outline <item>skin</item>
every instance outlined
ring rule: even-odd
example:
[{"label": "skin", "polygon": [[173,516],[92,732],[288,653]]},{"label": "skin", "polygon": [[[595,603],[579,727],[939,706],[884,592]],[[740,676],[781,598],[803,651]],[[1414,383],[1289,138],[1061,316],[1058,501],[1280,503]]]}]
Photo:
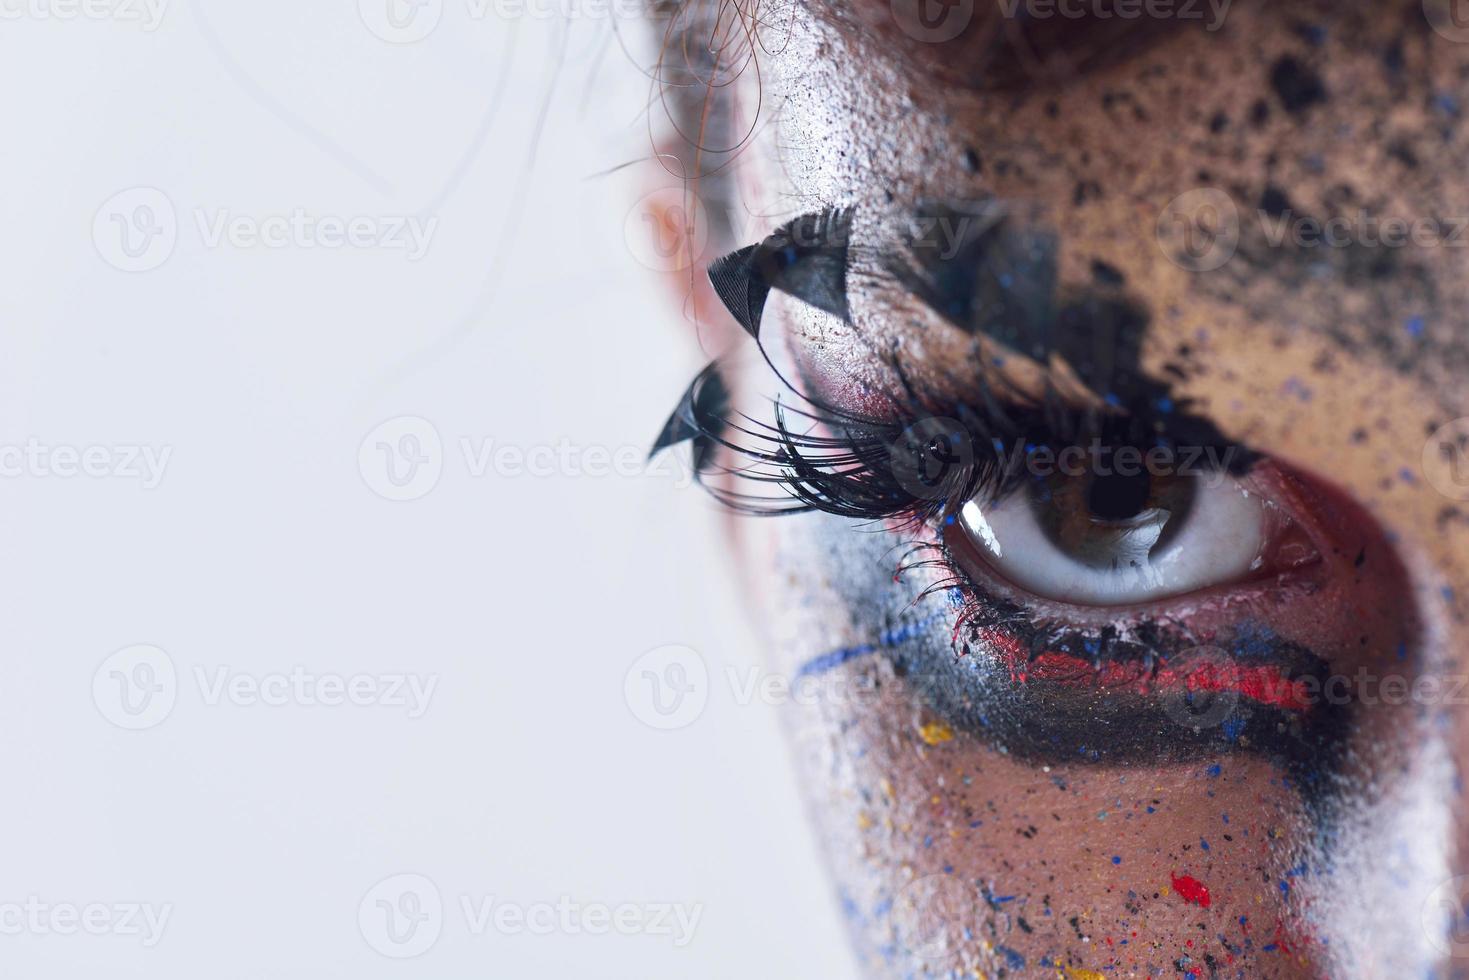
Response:
[{"label": "skin", "polygon": [[[1469,755],[1469,697],[1448,695],[1469,672],[1469,512],[1436,487],[1423,448],[1438,426],[1469,414],[1468,248],[1439,243],[1333,248],[1270,243],[1260,208],[1308,216],[1469,217],[1469,146],[1456,106],[1469,104],[1469,49],[1432,31],[1419,3],[1240,3],[1218,31],[1165,30],[1113,65],[1003,90],[975,89],[954,76],[963,52],[896,34],[884,5],[856,4],[839,16],[803,5],[761,8],[779,37],[733,90],[741,118],[760,120],[712,199],[738,200],[729,246],[750,244],[794,215],[833,205],[858,205],[853,243],[874,242],[884,219],[931,199],[1017,201],[1034,224],[1055,233],[1059,289],[1095,288],[1097,259],[1117,270],[1148,320],[1136,367],[1228,437],[1274,460],[1255,475],[1322,551],[1310,574],[1172,600],[1166,613],[1227,651],[1255,628],[1311,651],[1337,673],[1438,680],[1437,694],[1406,705],[1358,696],[1331,734],[1296,740],[1295,756],[1211,743],[1189,746],[1183,728],[1130,748],[1126,731],[1086,729],[1096,692],[1026,686],[1001,669],[1006,652],[941,599],[914,600],[946,573],[927,566],[893,576],[904,546],[941,540],[933,528],[866,526],[824,515],[729,523],[754,620],[767,625],[770,660],[790,674],[836,650],[874,648],[808,674],[821,696],[788,712],[806,793],[864,972],[872,976],[1101,976],[1342,977],[1469,976],[1469,960],[1454,958],[1437,898],[1468,898],[1469,812],[1458,790]],[[959,401],[996,382],[988,357],[1004,350],[1003,381],[1024,392],[1056,383],[1086,404],[1088,365],[1071,356],[1037,360],[949,323],[872,267],[876,248],[853,249],[849,324],[772,292],[760,330],[775,363],[832,404],[868,411],[895,387],[892,349],[908,379]],[[1240,214],[1239,249],[1216,269],[1189,269],[1178,238],[1157,229],[1177,196],[1203,187],[1219,189]],[[698,280],[681,282],[707,347],[745,354],[728,374],[735,404],[757,414],[772,386],[748,341]],[[1137,611],[1084,609],[1018,593],[977,563],[965,571],[1049,621],[1126,622]],[[962,714],[954,664],[987,665],[1001,720],[986,731]],[[1114,759],[1036,749],[1027,735],[1070,720],[1066,738],[1116,740]]]}]

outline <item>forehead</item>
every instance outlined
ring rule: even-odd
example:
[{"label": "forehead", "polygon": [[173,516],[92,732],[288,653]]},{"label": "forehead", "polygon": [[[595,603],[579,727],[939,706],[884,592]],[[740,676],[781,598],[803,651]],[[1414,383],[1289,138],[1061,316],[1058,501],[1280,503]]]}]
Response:
[{"label": "forehead", "polygon": [[[1469,158],[1460,121],[1469,49],[1434,32],[1417,1],[1370,4],[1254,3],[1238,0],[1214,31],[1190,24],[1162,33],[1132,58],[1070,78],[1003,91],[956,84],[942,62],[956,51],[941,44],[904,48],[803,7],[794,10],[789,41],[766,61],[778,111],[779,176],[793,210],[854,201],[873,214],[891,214],[921,200],[998,199],[1039,210],[1056,236],[1059,280],[1083,283],[1098,260],[1120,271],[1148,313],[1151,353],[1157,362],[1201,332],[1249,331],[1266,344],[1310,333],[1332,354],[1393,372],[1453,399],[1469,364],[1464,317],[1469,266]],[[886,315],[904,299],[877,287],[853,302],[860,326],[899,338],[915,334],[916,320]],[[1236,232],[1227,261],[1206,269],[1190,263],[1191,236],[1213,230],[1222,209]],[[824,324],[823,347],[843,357],[841,331]],[[934,358],[952,355],[939,331],[921,345]]]}]

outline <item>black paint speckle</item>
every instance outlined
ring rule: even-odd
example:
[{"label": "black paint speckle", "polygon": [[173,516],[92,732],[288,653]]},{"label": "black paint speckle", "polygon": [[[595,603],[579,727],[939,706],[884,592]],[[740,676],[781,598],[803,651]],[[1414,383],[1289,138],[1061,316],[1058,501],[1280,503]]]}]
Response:
[{"label": "black paint speckle", "polygon": [[1271,86],[1288,112],[1295,114],[1303,113],[1314,104],[1326,101],[1327,95],[1325,87],[1319,75],[1292,55],[1285,55],[1276,61],[1270,72]]},{"label": "black paint speckle", "polygon": [[1125,275],[1114,266],[1101,260],[1093,260],[1091,264],[1091,272],[1098,283],[1110,286],[1121,286],[1125,284]]},{"label": "black paint speckle", "polygon": [[1267,186],[1260,198],[1259,207],[1272,217],[1279,217],[1292,210],[1291,202],[1284,192],[1275,186]]}]

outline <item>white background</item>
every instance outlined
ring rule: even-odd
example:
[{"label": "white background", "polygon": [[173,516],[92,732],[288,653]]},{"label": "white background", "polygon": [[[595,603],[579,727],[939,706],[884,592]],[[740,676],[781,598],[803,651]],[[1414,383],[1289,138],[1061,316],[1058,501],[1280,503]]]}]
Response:
[{"label": "white background", "polygon": [[[416,43],[390,43],[369,30],[355,0],[173,0],[151,26],[141,5],[77,13],[73,0],[3,0],[0,39],[4,156],[0,227],[0,447],[102,447],[118,468],[130,446],[171,453],[156,487],[124,472],[74,476],[0,455],[0,604],[5,636],[1,674],[0,975],[20,977],[836,977],[851,968],[771,706],[740,705],[724,674],[760,663],[721,560],[711,502],[680,484],[678,471],[589,475],[588,447],[641,453],[700,360],[624,232],[647,171],[591,176],[648,153],[647,83],[606,22],[474,16],[470,0],[445,0],[438,28]],[[669,935],[472,934],[459,901],[702,905],[693,941],[678,949]],[[396,248],[211,241],[201,222],[260,221],[300,209],[313,216],[437,219],[427,252],[415,261]],[[260,679],[298,669],[317,678],[416,674],[437,682],[421,718],[393,705],[264,704],[204,689],[220,676]],[[377,882],[401,872],[426,876],[444,902],[437,940],[415,960],[382,956],[359,927],[359,908]],[[624,695],[624,677],[643,654],[670,643],[692,647],[708,667],[707,706],[686,728],[655,731]],[[439,481],[415,500],[384,500],[382,469],[359,465],[359,447],[378,424],[403,416],[422,417],[441,438]],[[32,897],[51,905],[142,903],[171,910],[161,941],[147,949],[138,935],[66,935],[4,916]],[[141,731],[120,727],[110,654],[143,643],[165,652],[178,688],[171,709]],[[569,447],[577,464],[549,475],[473,472],[460,444]],[[126,272],[119,225],[163,194],[177,239]]]}]

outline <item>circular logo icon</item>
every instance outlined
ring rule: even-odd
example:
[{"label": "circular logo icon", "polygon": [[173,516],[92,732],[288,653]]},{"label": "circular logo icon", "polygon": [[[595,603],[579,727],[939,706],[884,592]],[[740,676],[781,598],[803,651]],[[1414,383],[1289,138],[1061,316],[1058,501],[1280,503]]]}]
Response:
[{"label": "circular logo icon", "polygon": [[107,657],[94,674],[92,685],[93,701],[103,717],[119,727],[130,730],[142,730],[156,726],[166,719],[173,709],[177,695],[177,675],[171,659],[163,649],[150,645],[134,645],[119,650]]},{"label": "circular logo icon", "polygon": [[685,646],[669,645],[649,651],[637,659],[626,673],[624,683],[625,700],[635,717],[652,728],[663,730],[673,730],[689,726],[703,713],[709,697],[709,681],[707,668],[703,659],[697,652]]},{"label": "circular logo icon", "polygon": [[894,899],[892,913],[899,939],[907,950],[919,958],[930,959],[939,957],[963,943],[966,930],[976,928],[979,922],[976,891],[969,884],[954,875],[935,874],[918,877],[900,889]]},{"label": "circular logo icon", "polygon": [[1169,659],[1168,670],[1180,679],[1179,683],[1162,691],[1160,700],[1164,711],[1170,719],[1197,732],[1218,726],[1233,714],[1239,702],[1238,668],[1233,659],[1222,649],[1206,645],[1193,648]]},{"label": "circular logo icon", "polygon": [[398,959],[413,958],[426,952],[438,941],[443,925],[443,907],[440,894],[434,883],[425,876],[416,874],[397,874],[384,879],[372,887],[361,900],[358,911],[359,930],[369,946],[382,955]]},{"label": "circular logo icon", "polygon": [[791,753],[801,771],[813,773],[835,774],[843,761],[837,749],[837,736],[833,730],[836,726],[823,720],[803,720],[798,724],[792,724],[787,729]]},{"label": "circular logo icon", "polygon": [[950,418],[930,417],[919,421],[905,430],[889,447],[889,463],[895,478],[903,489],[919,499],[935,501],[953,499],[963,488],[972,474],[975,460],[975,450],[968,431],[962,424]]},{"label": "circular logo icon", "polygon": [[1433,30],[1448,40],[1457,43],[1469,43],[1469,0],[1423,0],[1424,13]]},{"label": "circular logo icon", "polygon": [[387,500],[406,501],[418,499],[432,491],[439,481],[443,467],[443,450],[441,438],[435,426],[423,418],[412,416],[401,416],[382,423],[368,433],[359,447],[358,462],[363,480],[372,491]]},{"label": "circular logo icon", "polygon": [[1421,463],[1425,477],[1432,486],[1447,498],[1459,501],[1469,501],[1469,417],[1462,417],[1441,425],[1430,437],[1423,448]]},{"label": "circular logo icon", "polygon": [[175,209],[167,195],[157,188],[141,186],[123,190],[112,196],[99,207],[94,216],[92,231],[94,246],[103,260],[116,269],[126,272],[145,272],[161,266],[172,254],[177,243],[178,225]]},{"label": "circular logo icon", "polygon": [[918,41],[930,43],[943,43],[958,37],[971,23],[974,13],[974,0],[891,0],[890,7],[894,21],[905,34]]},{"label": "circular logo icon", "polygon": [[1177,196],[1160,213],[1156,228],[1156,237],[1161,250],[1170,261],[1184,269],[1197,272],[1212,271],[1222,267],[1235,254],[1240,238],[1240,226],[1238,210],[1228,194],[1215,188],[1199,188]]},{"label": "circular logo icon", "polygon": [[1455,960],[1469,959],[1469,876],[1458,876],[1441,883],[1429,894],[1420,911],[1422,926],[1429,941],[1439,952]]},{"label": "circular logo icon", "polygon": [[437,28],[443,13],[443,0],[358,0],[359,15],[366,28],[379,38],[392,44],[411,44],[425,39]]},{"label": "circular logo icon", "polygon": [[623,231],[626,244],[636,261],[648,269],[659,272],[672,272],[686,269],[701,259],[708,244],[709,224],[705,207],[697,196],[681,188],[669,187],[649,193],[638,200],[625,218]]}]

